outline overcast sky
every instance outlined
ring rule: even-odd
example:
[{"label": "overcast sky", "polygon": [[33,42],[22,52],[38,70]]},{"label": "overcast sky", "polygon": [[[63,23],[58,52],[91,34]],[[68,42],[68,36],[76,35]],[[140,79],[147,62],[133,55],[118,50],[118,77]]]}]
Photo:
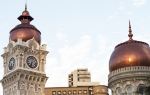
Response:
[{"label": "overcast sky", "polygon": [[[46,68],[46,73],[49,78],[46,85],[47,87],[62,86],[68,86],[68,74],[72,71],[78,68],[88,68],[91,73],[92,81],[101,82],[99,83],[103,85],[107,85],[108,78],[107,78],[109,70],[109,60],[110,56],[113,51],[115,46],[120,43],[128,40],[128,26],[129,18],[131,21],[132,29],[134,34],[133,39],[140,40],[150,43],[150,11],[149,13],[150,7],[150,1],[146,0],[28,0],[28,10],[30,14],[34,19],[31,23],[37,27],[41,31],[42,35],[42,43],[47,45],[47,49],[49,53],[47,57]],[[8,45],[9,39],[9,33],[11,29],[21,23],[17,19],[21,14],[24,9],[25,4],[25,0],[1,0],[0,5],[0,13],[1,11],[0,20],[0,54],[3,54],[3,48]],[[3,61],[0,57],[0,80],[3,76]],[[2,89],[0,86],[0,95],[2,95]]]}]

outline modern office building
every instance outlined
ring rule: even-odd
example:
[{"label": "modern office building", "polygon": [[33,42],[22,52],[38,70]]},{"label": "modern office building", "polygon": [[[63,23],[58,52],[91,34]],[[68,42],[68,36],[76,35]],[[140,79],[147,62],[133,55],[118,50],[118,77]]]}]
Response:
[{"label": "modern office building", "polygon": [[78,70],[74,70],[70,75],[69,73],[68,79],[69,87],[85,86],[89,86],[98,85],[100,84],[97,82],[91,82],[91,75],[89,71],[88,73],[88,69],[76,69]]}]

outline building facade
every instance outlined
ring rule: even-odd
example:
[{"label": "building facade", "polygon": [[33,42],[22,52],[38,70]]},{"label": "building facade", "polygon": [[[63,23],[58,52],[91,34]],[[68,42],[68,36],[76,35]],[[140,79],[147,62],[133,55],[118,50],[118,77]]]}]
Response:
[{"label": "building facade", "polygon": [[150,48],[148,44],[144,42],[135,40],[133,40],[132,36],[133,36],[130,23],[129,21],[129,32],[128,37],[129,35],[129,40],[125,42],[118,44],[115,48],[110,58],[109,65],[109,70],[110,72],[108,78],[108,86],[111,90],[113,95],[150,95],[150,93],[148,94],[148,90],[150,87]]},{"label": "building facade", "polygon": [[46,50],[46,45],[41,45],[41,32],[34,26],[29,23],[34,19],[30,16],[30,15],[26,7],[25,9],[22,13],[22,15],[18,17],[18,20],[22,21],[20,22],[22,23],[13,28],[10,32],[10,37],[8,45],[4,48],[4,52],[2,55],[3,59],[4,73],[3,79],[1,80],[3,88],[3,95],[44,95],[44,91],[46,80],[47,82],[47,77],[45,73],[45,70],[46,56],[48,53]]},{"label": "building facade", "polygon": [[107,86],[102,85],[99,85],[95,86],[88,86],[74,87],[55,87],[45,88],[45,95],[108,95],[108,90]]}]

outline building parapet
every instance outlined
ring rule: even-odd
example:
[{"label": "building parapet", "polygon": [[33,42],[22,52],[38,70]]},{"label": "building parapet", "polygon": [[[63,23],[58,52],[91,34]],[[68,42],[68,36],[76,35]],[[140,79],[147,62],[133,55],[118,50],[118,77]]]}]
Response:
[{"label": "building parapet", "polygon": [[129,67],[121,68],[111,72],[110,73],[108,77],[108,80],[109,84],[113,82],[114,81],[119,80],[117,79],[127,78],[129,78],[127,79],[134,77],[132,78],[141,77],[145,77],[145,78],[150,76],[150,67],[144,66],[131,66],[133,67]]}]

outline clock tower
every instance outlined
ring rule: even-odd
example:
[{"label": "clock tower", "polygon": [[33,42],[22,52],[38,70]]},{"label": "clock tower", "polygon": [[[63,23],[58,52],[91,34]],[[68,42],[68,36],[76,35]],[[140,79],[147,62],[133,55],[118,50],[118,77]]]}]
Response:
[{"label": "clock tower", "polygon": [[45,73],[45,67],[44,69],[46,62],[46,57],[48,53],[48,51],[46,51],[46,46],[45,44],[41,45],[41,32],[34,26],[29,23],[34,19],[30,16],[30,15],[27,9],[27,7],[25,7],[25,9],[22,13],[18,18],[21,22],[22,23],[13,28],[10,32],[9,42],[7,46],[4,49],[4,53],[2,54],[3,60],[4,72],[3,79],[1,80],[3,88],[3,95],[44,95],[44,92],[45,84],[48,78]]}]

